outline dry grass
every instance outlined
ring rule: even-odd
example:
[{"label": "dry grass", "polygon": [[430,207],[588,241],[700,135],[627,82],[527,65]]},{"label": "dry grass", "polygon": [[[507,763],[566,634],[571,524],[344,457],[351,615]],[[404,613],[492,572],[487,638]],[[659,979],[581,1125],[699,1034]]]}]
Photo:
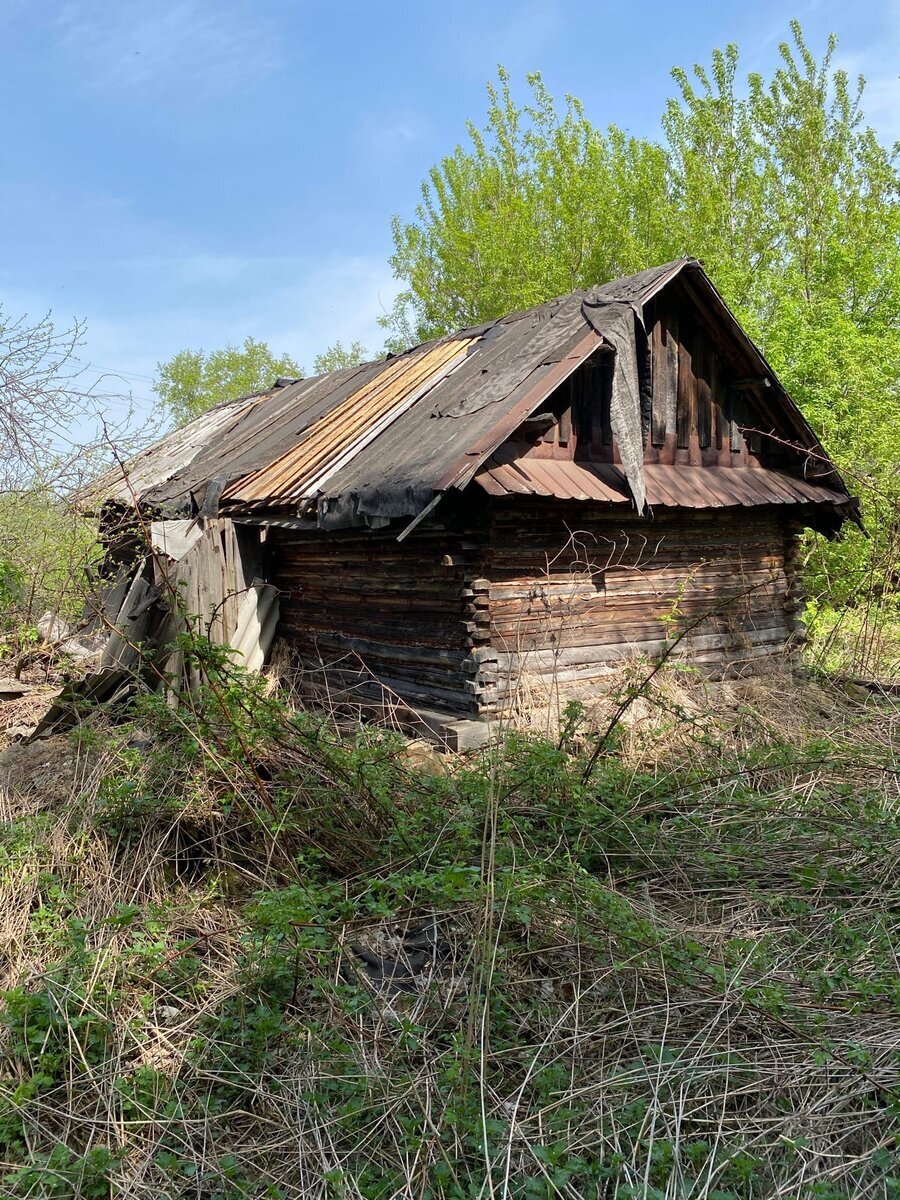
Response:
[{"label": "dry grass", "polygon": [[[259,801],[252,775],[205,762],[188,774],[144,745],[128,750],[131,727],[21,748],[7,760],[2,803],[8,830],[0,892],[3,986],[41,1000],[24,1023],[8,1008],[0,1096],[8,1195],[35,1196],[360,1198],[385,1197],[890,1197],[900,1098],[900,991],[894,954],[900,861],[896,707],[782,679],[707,685],[674,671],[637,697],[586,792],[552,749],[530,741],[439,776],[424,774],[391,742],[312,761],[308,745],[255,744],[265,776],[291,780],[306,823],[283,826],[293,855],[323,843],[332,867],[291,873],[248,813]],[[398,930],[437,918],[449,948],[434,953],[409,992],[342,978],[354,943],[399,955]],[[27,1024],[43,1032],[43,1045],[20,1045]],[[393,824],[376,804],[371,796],[393,798]],[[317,812],[327,786],[334,815]],[[457,828],[474,824],[473,850]],[[611,709],[591,714],[602,729]]]}]

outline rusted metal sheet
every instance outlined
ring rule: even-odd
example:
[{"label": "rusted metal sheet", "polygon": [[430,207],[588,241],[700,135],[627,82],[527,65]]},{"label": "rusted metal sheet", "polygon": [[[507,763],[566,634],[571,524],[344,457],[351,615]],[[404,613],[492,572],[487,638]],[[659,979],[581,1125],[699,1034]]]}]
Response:
[{"label": "rusted metal sheet", "polygon": [[[647,465],[645,471],[648,503],[653,507],[707,508],[794,504],[843,504],[848,500],[843,494],[778,471],[762,468],[730,468]],[[500,462],[502,455],[491,457],[474,479],[488,494],[496,496],[527,494],[564,499],[592,500],[612,504],[629,504],[630,497],[623,473],[613,465],[524,457]]]},{"label": "rusted metal sheet", "polygon": [[631,504],[630,495],[622,471],[615,466],[523,457],[511,462],[500,462],[493,456],[475,476],[475,482],[490,494],[497,496],[527,494],[565,499],[590,500],[611,504]]},{"label": "rusted metal sheet", "polygon": [[689,508],[751,506],[778,504],[842,504],[848,501],[846,494],[772,469],[745,467],[707,467],[648,465],[645,469],[648,502],[653,506],[673,506]]},{"label": "rusted metal sheet", "polygon": [[355,452],[361,450],[428,389],[446,376],[462,359],[474,338],[458,338],[444,341],[415,355],[392,360],[377,376],[352,394],[309,429],[297,445],[270,464],[231,485],[222,495],[223,506],[240,505],[250,508],[283,507],[306,498],[332,474],[348,463]]}]

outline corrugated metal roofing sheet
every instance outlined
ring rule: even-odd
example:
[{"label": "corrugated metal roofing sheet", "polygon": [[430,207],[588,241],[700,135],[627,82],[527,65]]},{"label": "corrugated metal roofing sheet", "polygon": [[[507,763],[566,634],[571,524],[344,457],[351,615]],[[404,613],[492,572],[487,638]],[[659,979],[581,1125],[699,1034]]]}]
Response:
[{"label": "corrugated metal roofing sheet", "polygon": [[498,496],[524,494],[555,497],[561,499],[591,500],[614,504],[631,504],[631,497],[622,470],[614,465],[579,463],[567,461],[523,457],[510,462],[502,462],[493,456],[475,476],[475,482],[491,495]]},{"label": "corrugated metal roofing sheet", "polygon": [[354,456],[462,361],[474,338],[455,338],[438,343],[415,354],[390,360],[383,370],[309,427],[296,445],[266,466],[239,480],[223,492],[223,508],[239,504],[247,508],[282,507],[298,502],[311,494],[331,476],[351,461]]},{"label": "corrugated metal roofing sheet", "polygon": [[667,506],[700,508],[768,505],[775,504],[843,504],[849,500],[846,494],[770,468],[754,467],[717,467],[646,465],[644,469],[648,503],[652,506]]},{"label": "corrugated metal roofing sheet", "polygon": [[[779,504],[842,504],[848,502],[845,494],[772,469],[741,467],[706,467],[647,465],[645,471],[647,498],[651,507],[699,508],[753,506]],[[614,504],[630,503],[630,494],[621,469],[612,465],[525,457],[503,462],[492,456],[475,476],[475,481],[489,494],[497,497],[526,494],[564,499],[591,500]]]}]

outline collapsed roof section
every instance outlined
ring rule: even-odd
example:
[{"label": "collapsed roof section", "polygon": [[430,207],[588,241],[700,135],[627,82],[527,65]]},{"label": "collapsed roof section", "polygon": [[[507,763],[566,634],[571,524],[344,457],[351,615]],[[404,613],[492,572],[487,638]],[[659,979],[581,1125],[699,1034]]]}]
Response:
[{"label": "collapsed roof section", "polygon": [[[548,302],[370,364],[307,380],[280,381],[268,391],[217,407],[139,454],[123,470],[110,473],[81,498],[83,506],[97,508],[105,501],[141,507],[163,516],[226,515],[238,520],[299,517],[324,529],[416,521],[447,492],[464,488],[475,479],[492,495],[526,492],[645,507],[645,503],[696,506],[700,496],[709,504],[788,503],[830,505],[841,515],[854,515],[853,501],[813,433],[761,354],[743,331],[696,260],[684,259],[599,287]],[[662,479],[643,463],[644,425],[637,339],[644,336],[643,307],[678,277],[694,290],[729,337],[741,339],[747,357],[772,388],[783,427],[778,432],[806,455],[803,483],[781,472],[752,470],[753,480],[705,484],[683,467],[670,468]],[[605,354],[615,355],[610,417],[619,461],[607,470],[578,464],[543,466],[514,467],[491,457],[588,358]]]}]

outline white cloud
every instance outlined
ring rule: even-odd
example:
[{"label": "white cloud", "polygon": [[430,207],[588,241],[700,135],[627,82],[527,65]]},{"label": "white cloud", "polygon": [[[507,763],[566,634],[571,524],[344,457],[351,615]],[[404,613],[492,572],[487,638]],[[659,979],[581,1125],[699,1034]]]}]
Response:
[{"label": "white cloud", "polygon": [[273,25],[248,0],[152,0],[72,0],[59,9],[53,27],[57,49],[78,67],[83,78],[92,86],[104,90],[151,93],[160,98],[189,94],[205,99],[235,91],[265,79],[281,62],[280,44]]}]

